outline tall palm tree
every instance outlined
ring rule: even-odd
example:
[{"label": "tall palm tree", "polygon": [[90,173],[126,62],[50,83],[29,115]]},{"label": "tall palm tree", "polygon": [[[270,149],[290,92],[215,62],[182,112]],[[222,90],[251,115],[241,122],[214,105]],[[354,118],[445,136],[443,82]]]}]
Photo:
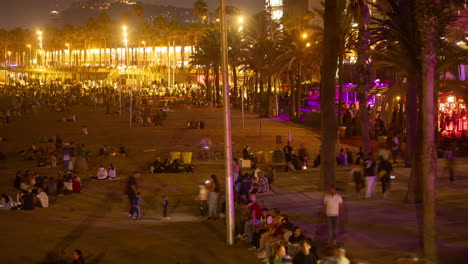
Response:
[{"label": "tall palm tree", "polygon": [[193,13],[197,16],[200,23],[204,23],[207,19],[208,15],[208,7],[207,3],[202,0],[198,0],[194,3],[193,8]]},{"label": "tall palm tree", "polygon": [[212,95],[212,99],[218,106],[221,102],[220,94],[219,73],[221,61],[220,40],[220,34],[219,30],[213,29],[208,29],[198,42],[196,46],[195,52],[191,58],[191,64],[204,66],[207,70],[211,68],[215,79],[215,92],[211,85],[211,81],[207,75],[207,71],[205,71],[205,80],[206,88],[211,90],[207,91],[207,93]]},{"label": "tall palm tree", "polygon": [[[245,31],[245,40],[248,46],[246,65],[249,70],[253,71],[258,81],[259,92],[255,89],[255,96],[254,102],[260,105],[260,117],[269,117],[271,113],[271,77],[275,68],[275,60],[278,55],[278,48],[277,44],[278,36],[278,24],[269,20],[270,16],[267,12],[263,11],[254,15],[244,29]],[[267,85],[267,89],[265,89],[265,82]]]},{"label": "tall palm tree", "polygon": [[320,101],[321,113],[321,145],[320,184],[320,188],[324,190],[331,184],[335,184],[336,179],[335,174],[336,162],[335,155],[337,135],[337,123],[335,111],[335,91],[336,87],[335,74],[337,69],[339,34],[340,17],[339,13],[337,0],[325,0],[324,23],[323,57],[322,61],[321,74]]},{"label": "tall palm tree", "polygon": [[370,33],[369,29],[370,19],[370,14],[368,5],[366,0],[351,0],[347,8],[352,15],[357,26],[357,36],[355,45],[357,54],[356,68],[358,76],[358,88],[357,86],[360,109],[360,119],[364,152],[368,154],[371,150],[369,128],[369,114],[367,110],[368,94],[370,88],[370,64],[368,54],[369,49],[370,51]]}]

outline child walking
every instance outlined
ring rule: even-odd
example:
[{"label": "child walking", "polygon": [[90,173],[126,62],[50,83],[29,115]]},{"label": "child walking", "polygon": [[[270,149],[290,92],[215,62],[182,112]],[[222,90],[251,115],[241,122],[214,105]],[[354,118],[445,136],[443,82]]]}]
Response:
[{"label": "child walking", "polygon": [[[141,204],[141,194],[142,193],[138,192],[136,197],[133,199],[132,203],[132,207],[130,211],[130,219],[136,220],[140,220],[141,214],[140,208]],[[136,215],[135,217],[133,216]]]},{"label": "child walking", "polygon": [[163,213],[163,219],[171,219],[167,216],[168,204],[168,198],[166,194],[163,194],[162,197],[163,203],[162,201]]}]

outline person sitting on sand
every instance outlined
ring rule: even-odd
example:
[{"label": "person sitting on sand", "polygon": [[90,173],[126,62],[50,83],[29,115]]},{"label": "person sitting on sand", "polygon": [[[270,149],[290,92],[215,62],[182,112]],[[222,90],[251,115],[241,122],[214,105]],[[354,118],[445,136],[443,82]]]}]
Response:
[{"label": "person sitting on sand", "polygon": [[72,181],[72,185],[73,193],[81,193],[81,181],[79,177],[78,176],[74,176]]},{"label": "person sitting on sand", "polygon": [[113,164],[109,164],[108,177],[111,179],[115,179],[117,178],[116,174],[116,170]]},{"label": "person sitting on sand", "polygon": [[108,177],[108,173],[106,169],[105,169],[103,165],[101,165],[98,170],[97,173],[97,178],[100,180],[106,180]]},{"label": "person sitting on sand", "polygon": [[35,198],[34,201],[35,205],[43,208],[47,208],[49,205],[49,199],[47,195],[43,190],[41,187],[39,188],[38,189],[38,193]]},{"label": "person sitting on sand", "polygon": [[81,133],[85,135],[88,135],[88,127],[87,129],[86,125],[83,125],[81,129]]}]

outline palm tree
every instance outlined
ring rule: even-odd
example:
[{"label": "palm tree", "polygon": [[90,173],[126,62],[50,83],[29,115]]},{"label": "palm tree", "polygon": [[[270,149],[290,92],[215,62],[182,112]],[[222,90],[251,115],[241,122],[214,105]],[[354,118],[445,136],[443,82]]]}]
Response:
[{"label": "palm tree", "polygon": [[[255,94],[254,103],[260,104],[260,117],[269,117],[271,113],[271,77],[273,74],[275,67],[275,61],[278,56],[278,48],[276,42],[279,39],[275,36],[278,34],[278,24],[269,20],[270,16],[267,12],[263,11],[253,16],[245,28],[245,40],[248,46],[246,64],[247,69],[253,71],[256,79],[258,79],[259,92]],[[267,90],[264,89],[265,81],[267,85]]]},{"label": "palm tree", "polygon": [[336,164],[335,151],[337,135],[337,123],[335,111],[335,75],[337,68],[339,35],[339,31],[340,19],[337,0],[325,0],[324,23],[323,57],[321,71],[320,104],[321,110],[321,144],[320,184],[320,188],[324,190],[331,184],[335,183],[335,173]]},{"label": "palm tree", "polygon": [[235,104],[239,94],[238,91],[238,78],[237,69],[243,62],[243,57],[244,59],[247,47],[243,39],[242,33],[237,29],[233,29],[231,28],[228,33],[228,44],[229,48],[228,53],[228,58],[229,64],[231,68],[233,79],[234,84],[232,98],[234,98],[233,103]]},{"label": "palm tree", "polygon": [[207,19],[208,13],[208,5],[202,0],[198,0],[194,3],[193,8],[193,12],[198,18],[200,23],[204,23]]},{"label": "palm tree", "polygon": [[[215,29],[208,29],[205,33],[201,38],[197,44],[195,52],[191,58],[191,65],[200,65],[205,67],[205,82],[207,90],[207,94],[211,93],[212,97],[212,101],[219,105],[221,101],[220,95],[219,74],[221,60],[220,43],[220,32]],[[211,68],[215,79],[215,85],[216,91],[213,90],[208,74],[210,68]]]},{"label": "palm tree", "polygon": [[357,24],[357,36],[355,45],[356,47],[357,57],[356,68],[358,76],[358,86],[357,88],[360,107],[361,127],[364,152],[368,154],[371,150],[369,128],[369,114],[367,110],[368,94],[370,87],[369,83],[370,66],[368,52],[370,49],[370,33],[369,29],[370,19],[370,14],[367,2],[366,0],[351,0],[347,9],[348,9]]},{"label": "palm tree", "polygon": [[407,196],[407,201],[413,203],[422,201],[421,177],[422,173],[419,165],[421,152],[417,141],[420,127],[418,115],[422,113],[418,109],[418,99],[421,95],[421,66],[419,58],[413,55],[418,53],[421,46],[421,42],[415,21],[417,11],[414,0],[401,0],[397,1],[381,1],[376,7],[380,14],[384,18],[374,18],[372,33],[372,42],[376,44],[375,51],[372,55],[377,62],[377,67],[382,67],[389,68],[399,73],[400,76],[407,79],[406,92],[406,114],[407,144],[405,161],[406,167],[412,167]]}]

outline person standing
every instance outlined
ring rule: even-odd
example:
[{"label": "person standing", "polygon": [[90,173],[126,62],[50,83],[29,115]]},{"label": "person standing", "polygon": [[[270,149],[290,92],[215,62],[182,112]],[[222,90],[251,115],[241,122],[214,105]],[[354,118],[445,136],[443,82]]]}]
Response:
[{"label": "person standing", "polygon": [[291,145],[290,141],[288,141],[286,146],[283,148],[283,152],[285,157],[285,161],[286,163],[291,162],[292,162],[292,160],[293,148],[289,145]]},{"label": "person standing", "polygon": [[396,163],[396,161],[400,148],[400,142],[398,136],[398,134],[395,134],[392,140],[392,149],[393,159],[393,163]]},{"label": "person standing", "polygon": [[322,217],[326,216],[327,218],[328,232],[328,236],[329,244],[336,245],[336,235],[339,217],[341,215],[342,217],[344,212],[343,207],[343,201],[341,196],[336,193],[336,188],[334,185],[330,185],[329,189],[329,193],[324,196],[323,202],[323,206],[321,214]]},{"label": "person standing", "polygon": [[355,184],[355,186],[356,194],[359,195],[360,194],[360,190],[364,187],[364,182],[363,178],[364,172],[362,163],[362,159],[359,157],[358,157],[350,172],[350,174],[352,177]]},{"label": "person standing", "polygon": [[170,219],[167,214],[168,208],[168,204],[169,204],[167,195],[165,194],[163,194],[162,197],[162,201],[163,215],[163,219]]},{"label": "person standing", "polygon": [[218,203],[219,187],[219,183],[216,175],[211,175],[211,179],[209,187],[208,199],[209,207],[208,216],[208,220],[217,220],[218,216]]},{"label": "person standing", "polygon": [[286,146],[283,148],[284,158],[285,156],[286,168],[286,172],[288,171],[289,167],[292,164],[293,160],[293,148],[289,145],[291,144],[290,141],[288,141]]},{"label": "person standing", "polygon": [[137,191],[137,187],[138,187],[137,183],[137,179],[141,176],[141,174],[137,172],[136,172],[128,178],[126,192],[130,206],[130,210],[129,215],[130,216],[133,203],[133,201],[136,197],[138,192]]},{"label": "person standing", "polygon": [[365,159],[364,166],[364,170],[366,182],[367,189],[366,192],[366,198],[370,198],[374,196],[376,180],[377,170],[377,168],[373,153],[369,152],[367,161]]}]

